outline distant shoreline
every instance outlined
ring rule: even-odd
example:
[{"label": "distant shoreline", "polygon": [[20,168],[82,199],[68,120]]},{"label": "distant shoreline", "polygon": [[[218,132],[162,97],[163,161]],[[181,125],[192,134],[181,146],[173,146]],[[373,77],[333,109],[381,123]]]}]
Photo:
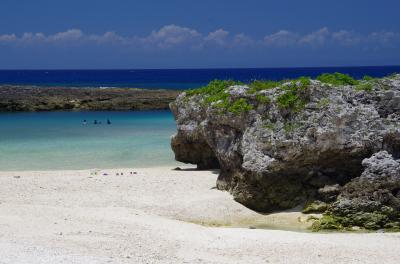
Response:
[{"label": "distant shoreline", "polygon": [[101,111],[105,110],[114,111],[131,111],[154,110],[165,110],[169,109],[169,103],[172,102],[181,91],[179,90],[127,88],[113,88],[83,87],[47,86],[25,85],[0,85],[0,112],[22,112],[53,111],[68,110]]}]

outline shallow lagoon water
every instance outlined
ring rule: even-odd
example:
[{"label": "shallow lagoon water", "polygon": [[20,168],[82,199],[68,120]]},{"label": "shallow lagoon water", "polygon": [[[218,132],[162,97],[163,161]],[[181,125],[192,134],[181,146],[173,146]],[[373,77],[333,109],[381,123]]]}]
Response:
[{"label": "shallow lagoon water", "polygon": [[[170,146],[170,137],[177,131],[172,114],[168,111],[122,112],[98,111],[100,112],[50,112],[28,113],[0,113],[0,170],[54,170],[77,169],[141,167],[169,166],[179,165],[174,160],[174,156]],[[94,125],[93,120],[100,120],[102,124]],[[106,125],[107,119],[111,119],[112,125]],[[82,123],[85,119],[89,122],[86,126]]]}]

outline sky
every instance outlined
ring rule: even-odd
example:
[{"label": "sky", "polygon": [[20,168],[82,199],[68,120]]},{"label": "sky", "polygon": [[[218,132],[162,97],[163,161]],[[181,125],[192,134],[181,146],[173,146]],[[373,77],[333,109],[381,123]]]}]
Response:
[{"label": "sky", "polygon": [[193,68],[280,67],[356,66],[400,65],[400,0],[274,0],[109,0],[0,0],[0,69],[84,69]]}]

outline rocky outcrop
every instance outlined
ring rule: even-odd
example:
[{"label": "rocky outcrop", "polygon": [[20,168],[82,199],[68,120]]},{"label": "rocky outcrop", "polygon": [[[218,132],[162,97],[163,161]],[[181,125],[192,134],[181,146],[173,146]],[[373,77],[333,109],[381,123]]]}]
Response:
[{"label": "rocky outcrop", "polygon": [[362,164],[365,169],[361,176],[354,179],[343,187],[337,201],[333,203],[329,210],[334,216],[341,217],[340,223],[345,226],[364,226],[371,229],[386,228],[395,228],[400,227],[400,160],[394,160],[392,156],[387,151],[382,151],[375,154],[370,158],[363,160]]},{"label": "rocky outcrop", "polygon": [[[349,214],[353,209],[358,212],[362,211],[362,201],[366,201],[367,197],[376,195],[380,197],[387,193],[392,202],[384,202],[378,198],[376,206],[385,205],[398,212],[397,200],[399,179],[391,174],[395,169],[376,174],[376,166],[368,164],[389,160],[389,156],[393,155],[392,165],[400,154],[400,74],[389,78],[361,81],[353,81],[352,85],[338,84],[333,85],[325,82],[303,78],[298,80],[278,83],[254,83],[250,85],[237,85],[212,83],[207,87],[179,95],[175,102],[170,105],[176,119],[178,131],[172,140],[172,147],[178,161],[197,164],[200,169],[220,167],[220,174],[217,181],[217,188],[231,192],[235,200],[257,211],[268,212],[309,204],[314,201],[328,203],[327,209],[334,215]],[[391,222],[397,217],[389,216]],[[387,185],[389,181],[395,181],[392,185]],[[367,189],[363,185],[374,186]]]},{"label": "rocky outcrop", "polygon": [[169,90],[154,90],[121,88],[107,88],[103,89],[97,88],[57,87],[16,86],[8,85],[2,85],[0,88],[0,112],[31,111],[75,110],[161,110],[168,109],[169,103],[173,101],[179,93],[179,91]]}]

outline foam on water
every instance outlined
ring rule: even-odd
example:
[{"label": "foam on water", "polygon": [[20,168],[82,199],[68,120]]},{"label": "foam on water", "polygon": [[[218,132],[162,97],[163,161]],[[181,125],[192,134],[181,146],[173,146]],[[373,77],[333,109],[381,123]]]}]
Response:
[{"label": "foam on water", "polygon": [[[107,168],[138,167],[145,167],[177,165],[170,147],[170,137],[175,133],[176,129],[172,114],[168,111],[128,112],[52,112],[30,113],[6,113],[0,114],[0,170],[51,170],[74,169]],[[93,125],[94,120],[102,121],[102,125]],[[107,119],[111,119],[112,125],[106,125]],[[85,119],[89,122],[86,126],[82,124]]]}]

